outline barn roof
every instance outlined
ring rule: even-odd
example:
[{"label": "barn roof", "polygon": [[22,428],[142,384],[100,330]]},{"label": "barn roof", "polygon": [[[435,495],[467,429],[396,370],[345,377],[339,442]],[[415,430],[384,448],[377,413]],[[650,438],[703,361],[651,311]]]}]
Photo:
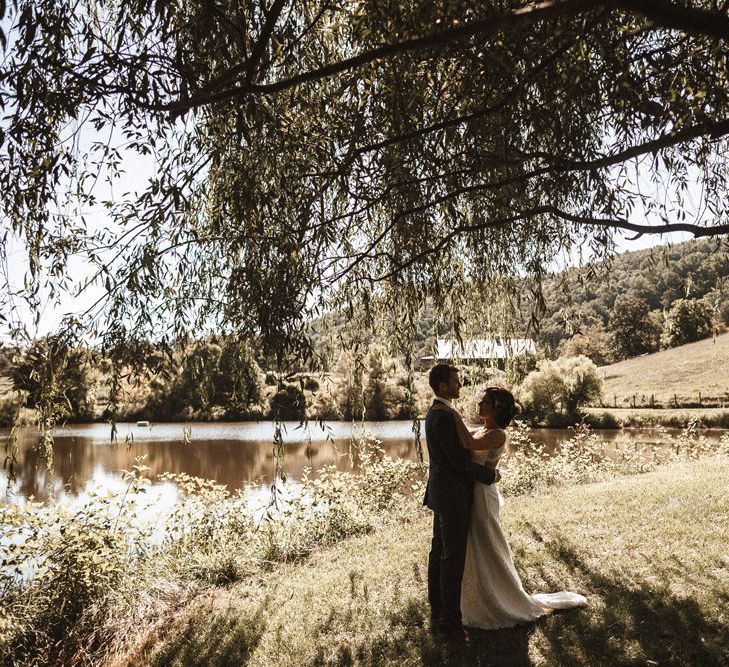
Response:
[{"label": "barn roof", "polygon": [[443,360],[459,359],[464,360],[489,359],[505,359],[510,357],[536,353],[536,346],[532,339],[494,337],[490,339],[473,339],[465,341],[462,346],[457,342],[445,339],[437,339],[437,355],[422,357],[423,360],[430,360],[434,359]]}]

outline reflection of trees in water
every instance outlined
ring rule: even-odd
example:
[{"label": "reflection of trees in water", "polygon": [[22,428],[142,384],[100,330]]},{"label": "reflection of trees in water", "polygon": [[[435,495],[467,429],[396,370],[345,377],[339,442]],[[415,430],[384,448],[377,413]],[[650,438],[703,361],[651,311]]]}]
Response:
[{"label": "reflection of trees in water", "polygon": [[130,458],[123,446],[99,446],[92,438],[59,436],[54,439],[54,458],[51,472],[36,446],[37,438],[26,438],[20,443],[19,462],[17,467],[19,495],[44,500],[53,492],[63,491],[73,496],[83,491],[88,481],[94,477],[94,472],[100,469],[111,472],[125,468]]},{"label": "reflection of trees in water", "polygon": [[[103,484],[103,473],[113,474],[132,467],[137,456],[146,455],[144,462],[150,469],[149,476],[153,479],[162,472],[182,473],[215,480],[233,490],[243,487],[248,482],[261,484],[270,483],[273,470],[273,444],[269,441],[213,440],[197,441],[188,445],[175,441],[135,442],[129,448],[124,444],[110,445],[89,437],[71,437],[57,436],[54,443],[54,466],[51,474],[36,448],[37,437],[24,437],[20,444],[17,493],[21,496],[44,500],[61,490],[70,495],[80,494],[95,477]],[[300,479],[306,466],[315,470],[327,465],[335,465],[338,469],[348,471],[357,469],[356,448],[350,448],[348,439],[331,441],[289,444],[285,446],[284,470],[290,478]],[[391,457],[415,459],[415,444],[409,440],[390,440],[383,443],[383,448]]]},{"label": "reflection of trees in water", "polygon": [[[103,485],[106,477],[132,467],[136,456],[146,455],[145,464],[149,466],[151,479],[164,472],[183,473],[214,480],[234,491],[247,483],[270,484],[273,469],[273,446],[270,440],[213,439],[197,440],[186,446],[176,436],[167,440],[136,440],[129,449],[123,442],[114,446],[94,435],[57,435],[54,445],[54,467],[51,474],[34,446],[38,441],[37,432],[21,434],[16,494],[43,500],[62,491],[70,495],[81,494],[94,479]],[[300,479],[306,466],[316,470],[326,465],[335,465],[338,469],[348,471],[357,469],[356,447],[349,447],[350,441],[347,437],[328,441],[312,441],[309,447],[305,442],[285,444],[284,470],[291,479]],[[659,432],[646,429],[641,431],[594,431],[609,448],[638,444],[644,446],[660,442],[662,437]],[[391,457],[416,460],[415,443],[409,438],[384,439],[382,446]],[[547,451],[554,451],[558,443],[573,436],[573,431],[562,429],[538,429],[532,431],[532,439],[545,443]],[[709,438],[720,438],[720,432],[703,432]]]}]

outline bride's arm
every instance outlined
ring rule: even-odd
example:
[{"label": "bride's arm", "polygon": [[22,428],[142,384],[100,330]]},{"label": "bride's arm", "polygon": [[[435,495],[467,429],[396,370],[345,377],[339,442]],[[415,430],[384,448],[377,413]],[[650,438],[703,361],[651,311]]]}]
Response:
[{"label": "bride's arm", "polygon": [[467,428],[459,413],[453,412],[459,438],[466,449],[475,450],[484,450],[495,449],[503,445],[506,439],[505,433],[501,430],[484,430],[480,435],[476,436]]}]

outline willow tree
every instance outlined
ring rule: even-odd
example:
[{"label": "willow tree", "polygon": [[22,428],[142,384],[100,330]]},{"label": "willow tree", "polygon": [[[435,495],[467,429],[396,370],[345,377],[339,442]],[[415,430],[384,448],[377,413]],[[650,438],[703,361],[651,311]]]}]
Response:
[{"label": "willow tree", "polygon": [[[253,337],[278,358],[305,356],[310,319],[333,308],[383,312],[405,338],[425,300],[431,298],[442,318],[457,324],[473,299],[508,305],[520,277],[542,275],[556,255],[582,243],[597,257],[610,256],[616,230],[636,235],[683,231],[699,236],[726,235],[727,172],[725,162],[729,124],[727,65],[729,26],[726,4],[697,0],[550,0],[540,3],[463,1],[173,0],[21,0],[2,4],[4,55],[0,73],[0,208],[5,226],[26,242],[29,269],[24,295],[30,302],[68,287],[68,257],[81,254],[95,269],[87,278],[105,287],[102,299],[73,322],[82,330],[101,336],[108,352],[142,339],[163,340],[212,329]],[[134,154],[154,156],[154,172],[145,191],[101,202],[95,181],[115,178]],[[105,225],[88,224],[84,211],[104,205],[108,210]],[[700,197],[693,213],[686,200],[692,191]]]}]

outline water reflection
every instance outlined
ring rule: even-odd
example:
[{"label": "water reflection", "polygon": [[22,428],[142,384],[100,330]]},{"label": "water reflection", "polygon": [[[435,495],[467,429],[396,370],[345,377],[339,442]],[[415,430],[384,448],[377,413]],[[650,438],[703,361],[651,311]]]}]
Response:
[{"label": "water reflection", "polygon": [[[5,502],[22,502],[31,496],[40,501],[51,497],[60,500],[78,498],[94,487],[113,488],[122,484],[121,471],[131,469],[137,456],[145,456],[151,479],[164,472],[183,473],[215,480],[233,491],[248,484],[269,485],[273,474],[273,423],[258,423],[192,424],[192,442],[184,444],[183,424],[155,424],[148,428],[139,428],[132,424],[120,424],[118,428],[118,444],[111,444],[109,426],[105,424],[76,425],[58,429],[55,439],[53,470],[49,471],[37,450],[38,434],[29,428],[21,434],[17,470],[17,482],[12,495],[4,498]],[[417,452],[412,433],[412,421],[356,424],[337,422],[300,428],[296,423],[284,423],[285,459],[284,468],[290,479],[300,479],[306,466],[317,469],[329,464],[346,471],[357,468],[356,456],[351,458],[351,439],[366,430],[381,440],[386,451],[390,456],[415,460]],[[609,449],[660,445],[665,439],[661,431],[645,429],[596,432]],[[538,429],[531,432],[533,438],[544,443],[548,451],[573,434],[570,430]],[[7,430],[0,430],[0,448],[4,448],[9,435]],[[705,436],[718,439],[722,431],[704,431]],[[5,472],[0,470],[0,490],[7,486]]]},{"label": "water reflection", "polygon": [[[111,444],[109,427],[102,424],[78,425],[56,431],[54,445],[54,461],[51,473],[36,448],[39,434],[29,429],[21,434],[16,472],[17,479],[12,496],[4,498],[10,502],[20,502],[31,497],[41,501],[51,497],[60,500],[80,495],[97,486],[109,487],[111,478],[121,484],[121,471],[131,469],[137,456],[145,456],[144,464],[150,468],[148,475],[153,480],[163,472],[182,473],[214,480],[233,491],[249,484],[270,485],[273,473],[273,425],[264,423],[241,423],[237,424],[196,424],[192,426],[192,441],[185,445],[182,424],[162,424],[140,429],[128,424],[119,425],[119,443]],[[296,423],[285,424],[285,472],[291,479],[300,479],[306,467],[317,469],[329,464],[347,472],[358,467],[351,445],[352,437],[362,433],[362,428],[376,433],[390,456],[416,460],[416,446],[410,431],[412,422],[358,425],[335,423],[324,429],[314,425],[302,430]],[[4,447],[9,433],[0,430],[0,447]],[[2,471],[0,478],[3,490],[7,485],[7,475]]]}]

